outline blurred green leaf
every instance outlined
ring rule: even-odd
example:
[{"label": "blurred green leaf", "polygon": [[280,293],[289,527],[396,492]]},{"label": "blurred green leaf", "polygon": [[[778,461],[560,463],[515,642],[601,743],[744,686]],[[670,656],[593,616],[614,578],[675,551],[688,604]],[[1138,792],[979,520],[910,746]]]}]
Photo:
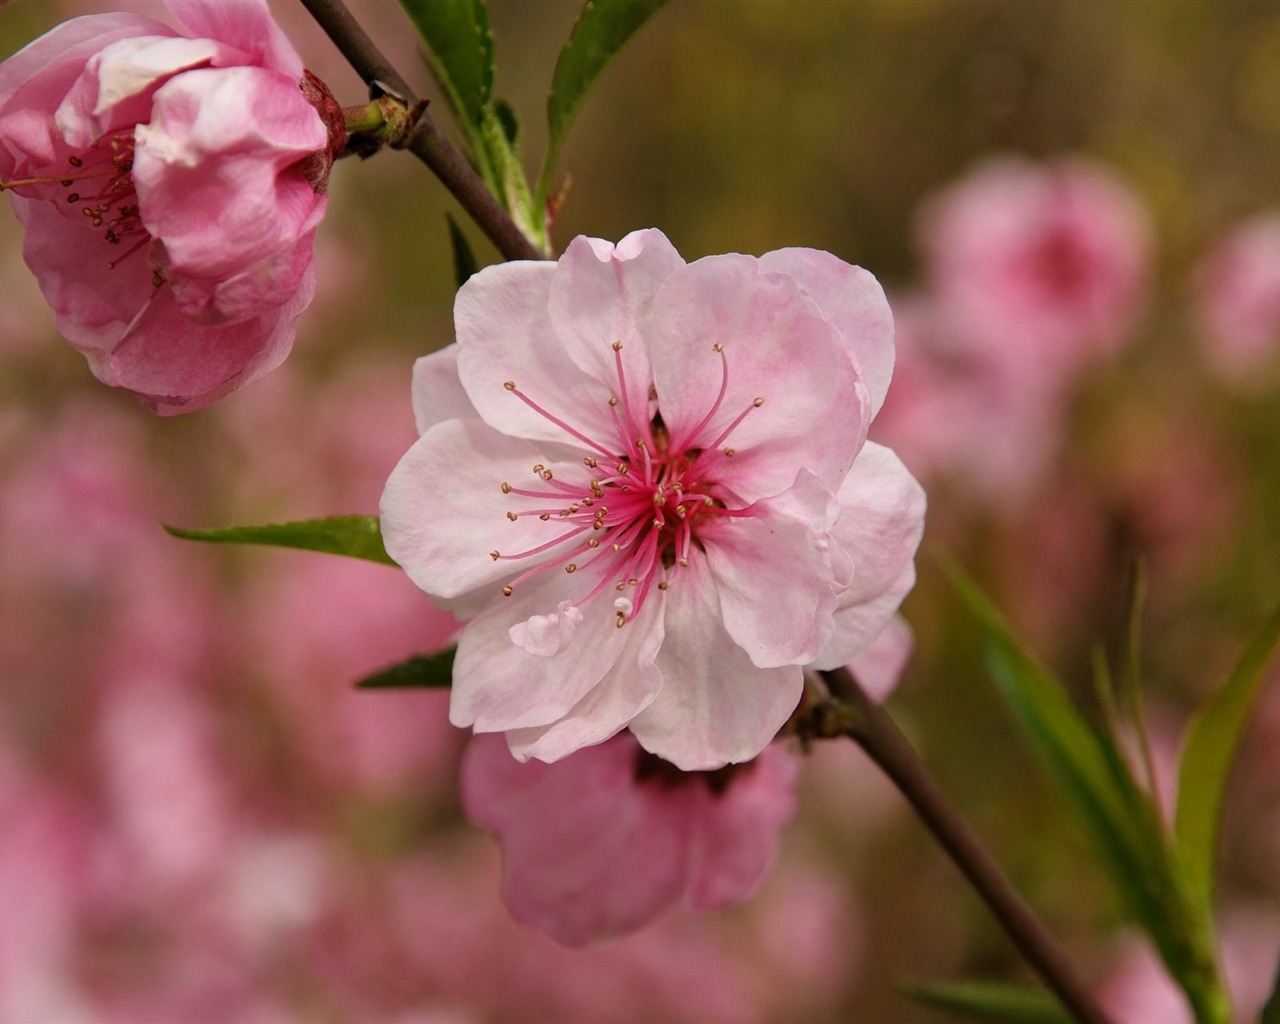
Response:
[{"label": "blurred green leaf", "polygon": [[1190,896],[1153,799],[1138,785],[1114,739],[1083,716],[1058,680],[1026,652],[976,583],[952,562],[945,566],[957,591],[983,627],[988,664],[993,677],[1032,746],[1066,794],[1130,915],[1147,930],[1174,977],[1180,981],[1201,1022],[1229,1021],[1229,1005],[1218,976],[1211,915]]},{"label": "blurred green leaf", "polygon": [[495,75],[493,42],[484,0],[400,0],[422,39],[428,56],[430,69],[455,117],[470,139],[479,127],[491,102]]},{"label": "blurred green leaf", "polygon": [[216,543],[251,544],[303,549],[352,557],[389,565],[397,565],[386,552],[383,544],[378,516],[343,515],[325,518],[278,524],[247,526],[205,530],[191,530],[165,525],[164,529],[173,536],[184,539]]},{"label": "blurred green leaf", "polygon": [[449,230],[455,275],[455,283],[457,288],[461,288],[464,283],[479,270],[479,265],[467,239],[454,217],[446,212],[446,218]]},{"label": "blurred green leaf", "polygon": [[435,654],[414,657],[361,679],[354,685],[361,689],[450,688],[456,648],[450,648]]},{"label": "blurred green leaf", "polygon": [[973,1019],[1021,1024],[1069,1024],[1073,1019],[1050,992],[1041,988],[1019,985],[980,982],[932,983],[909,981],[895,985],[904,995],[922,1004],[949,1013]]},{"label": "blurred green leaf", "polygon": [[514,110],[506,100],[497,100],[494,105],[494,113],[503,131],[506,140],[513,150],[518,151],[520,134],[518,118]]},{"label": "blurred green leaf", "polygon": [[597,77],[621,48],[646,21],[663,6],[666,0],[587,0],[558,58],[548,99],[548,146],[536,195],[539,207],[543,206],[549,193],[552,174],[566,135],[579,106]]},{"label": "blurred green leaf", "polygon": [[1211,913],[1213,901],[1213,883],[1222,801],[1237,746],[1265,669],[1280,638],[1280,608],[1276,609],[1224,685],[1201,709],[1188,727],[1179,774],[1179,791],[1175,821],[1175,833],[1195,898]]}]

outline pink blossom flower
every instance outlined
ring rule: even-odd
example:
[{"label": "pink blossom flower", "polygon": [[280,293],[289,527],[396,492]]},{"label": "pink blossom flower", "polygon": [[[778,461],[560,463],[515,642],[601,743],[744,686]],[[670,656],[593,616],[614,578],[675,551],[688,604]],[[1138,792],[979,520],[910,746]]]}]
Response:
[{"label": "pink blossom flower", "polygon": [[643,750],[631,735],[623,734],[553,764],[517,762],[499,736],[475,736],[465,756],[460,781],[465,812],[473,821],[496,832],[504,851],[504,899],[515,918],[570,946],[632,932],[682,901],[695,910],[716,910],[746,898],[757,889],[776,855],[779,831],[794,812],[799,760],[777,745],[770,745],[755,761],[710,772],[684,773]]},{"label": "pink blossom flower", "polygon": [[1275,380],[1274,374],[1260,373],[1280,350],[1280,212],[1272,211],[1255,216],[1234,228],[1215,248],[1197,274],[1197,317],[1205,354],[1211,367],[1228,383],[1242,387],[1257,387]]},{"label": "pink blossom flower", "polygon": [[418,362],[413,399],[421,436],[393,472],[381,502],[386,547],[420,588],[465,619],[455,664],[450,718],[479,732],[505,732],[515,755],[553,761],[629,727],[644,748],[685,770],[711,769],[757,756],[795,708],[802,691],[802,666],[833,667],[850,662],[878,636],[914,581],[913,557],[923,529],[924,493],[890,450],[865,441],[867,424],[883,400],[893,364],[892,319],[882,292],[870,274],[823,252],[792,248],[758,258],[725,254],[686,264],[658,230],[629,234],[619,245],[579,236],[558,262],[518,262],[487,268],[462,287],[455,308],[457,344]]},{"label": "pink blossom flower", "polygon": [[325,208],[327,176],[343,128],[326,89],[303,69],[301,59],[271,19],[263,0],[170,0],[178,31],[148,17],[124,13],[83,16],[60,25],[0,65],[0,175],[25,230],[24,254],[55,314],[58,331],[88,358],[93,373],[105,383],[129,389],[162,414],[194,409],[220,398],[278,365],[293,343],[295,320],[313,295],[312,237]]},{"label": "pink blossom flower", "polygon": [[1043,165],[1013,156],[988,160],[922,207],[917,231],[933,293],[950,318],[980,344],[1013,348],[1031,365],[1053,375],[1068,373],[1118,349],[1132,328],[1144,300],[1152,246],[1150,221],[1132,193],[1105,167],[1074,156]]}]

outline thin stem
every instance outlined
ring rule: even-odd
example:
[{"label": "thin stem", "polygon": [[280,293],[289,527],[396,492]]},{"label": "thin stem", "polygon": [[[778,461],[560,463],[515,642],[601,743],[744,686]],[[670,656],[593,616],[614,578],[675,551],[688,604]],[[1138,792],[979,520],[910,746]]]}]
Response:
[{"label": "thin stem", "polygon": [[911,804],[921,819],[979,894],[1033,969],[1075,1017],[1086,1024],[1113,1024],[1056,943],[1016,891],[927,772],[926,768],[888,715],[871,701],[847,669],[841,668],[821,673],[832,695],[847,707],[843,729],[884,771]]},{"label": "thin stem", "polygon": [[[506,259],[542,259],[547,257],[520,230],[463,156],[438,129],[427,114],[423,113],[409,136],[405,147],[429,167]],[[364,81],[372,87],[378,83],[393,91],[411,108],[417,101],[410,87],[364,31],[341,0],[300,0],[309,12]]]}]

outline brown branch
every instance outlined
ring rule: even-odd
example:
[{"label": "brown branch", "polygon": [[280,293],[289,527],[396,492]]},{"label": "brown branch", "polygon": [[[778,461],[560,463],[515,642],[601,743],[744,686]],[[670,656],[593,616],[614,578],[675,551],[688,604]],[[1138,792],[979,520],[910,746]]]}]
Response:
[{"label": "brown branch", "polygon": [[840,702],[838,721],[829,716],[820,726],[824,732],[840,731],[858,743],[896,785],[955,864],[968,879],[1032,968],[1076,1018],[1086,1024],[1113,1024],[1056,943],[970,830],[886,712],[871,701],[848,670],[841,668],[821,673],[833,697]]},{"label": "brown branch", "polygon": [[[438,129],[427,113],[422,113],[407,140],[406,148],[426,164],[507,260],[547,258],[521,231],[463,156]],[[418,102],[408,84],[390,63],[354,18],[342,0],[300,0],[362,79],[373,89],[384,87],[393,92],[411,108]]]}]

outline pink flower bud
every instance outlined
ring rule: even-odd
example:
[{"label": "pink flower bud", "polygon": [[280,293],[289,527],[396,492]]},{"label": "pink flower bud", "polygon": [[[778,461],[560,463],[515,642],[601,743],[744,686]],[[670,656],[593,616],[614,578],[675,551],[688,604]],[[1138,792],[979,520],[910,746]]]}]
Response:
[{"label": "pink flower bud", "polygon": [[105,383],[129,389],[161,414],[199,409],[278,366],[293,343],[296,319],[313,296],[312,237],[325,208],[328,170],[343,139],[326,89],[304,70],[299,56],[271,19],[264,0],[173,2],[169,5],[179,30],[144,16],[123,13],[85,16],[60,25],[0,65],[0,178],[26,231],[24,256],[54,311],[59,332],[88,358],[93,373]]}]

